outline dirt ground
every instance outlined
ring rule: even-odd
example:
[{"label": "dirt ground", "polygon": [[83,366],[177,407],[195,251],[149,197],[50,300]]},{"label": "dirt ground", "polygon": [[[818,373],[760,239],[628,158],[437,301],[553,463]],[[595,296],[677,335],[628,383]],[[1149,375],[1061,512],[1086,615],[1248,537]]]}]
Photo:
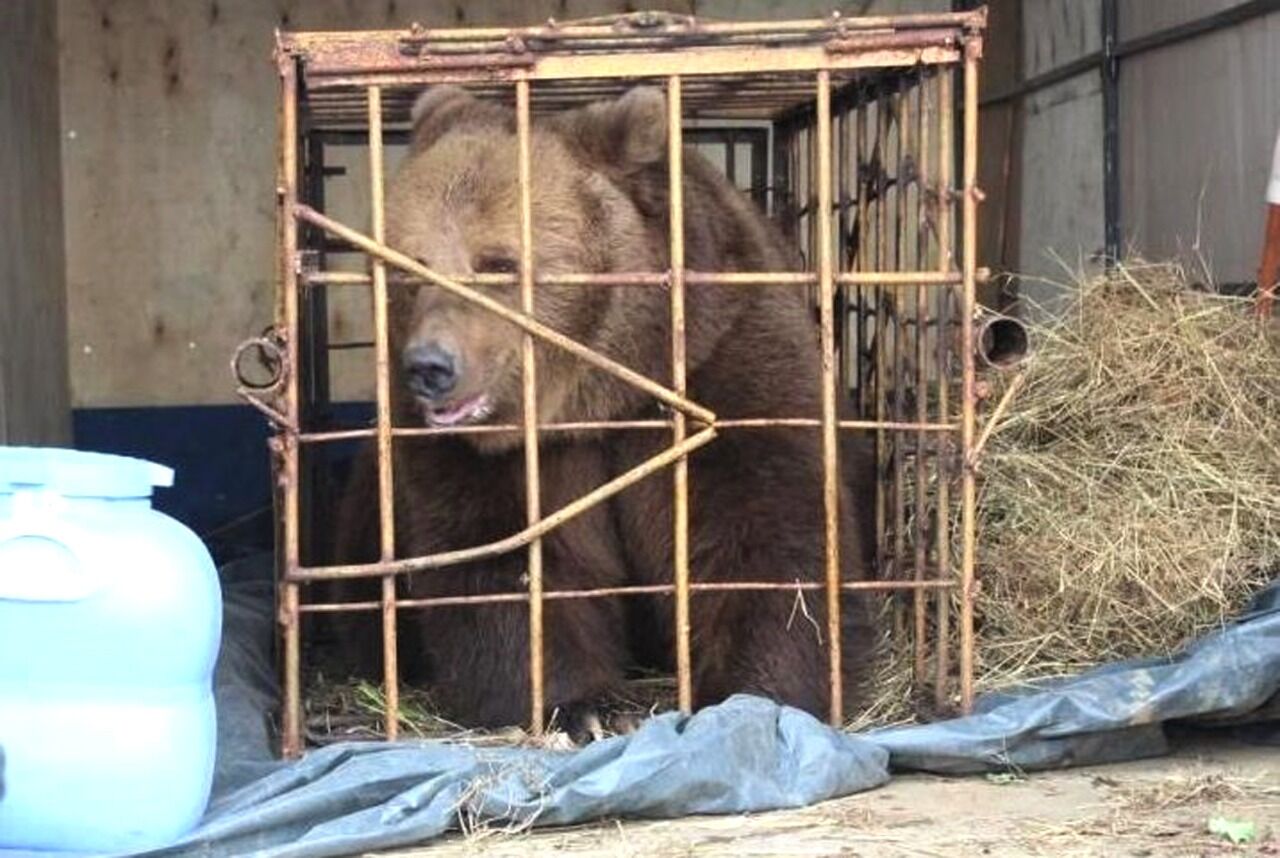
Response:
[{"label": "dirt ground", "polygon": [[[1129,856],[1280,855],[1280,748],[1246,745],[1223,737],[1181,744],[1172,756],[1153,760],[1036,774],[1024,778],[899,776],[884,788],[800,810],[731,817],[701,817],[659,822],[620,821],[523,833],[480,831],[454,836],[425,848],[394,853],[394,858],[451,858],[455,856],[700,856],[981,856]],[[1209,832],[1213,818],[1253,825],[1249,842],[1234,846],[1226,835]]]}]

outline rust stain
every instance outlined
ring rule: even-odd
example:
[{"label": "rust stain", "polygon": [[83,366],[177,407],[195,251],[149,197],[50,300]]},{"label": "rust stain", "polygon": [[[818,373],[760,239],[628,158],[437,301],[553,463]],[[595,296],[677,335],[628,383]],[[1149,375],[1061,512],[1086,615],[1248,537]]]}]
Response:
[{"label": "rust stain", "polygon": [[181,86],[181,59],[178,41],[174,36],[168,36],[165,41],[162,61],[165,80],[165,95],[173,95]]}]

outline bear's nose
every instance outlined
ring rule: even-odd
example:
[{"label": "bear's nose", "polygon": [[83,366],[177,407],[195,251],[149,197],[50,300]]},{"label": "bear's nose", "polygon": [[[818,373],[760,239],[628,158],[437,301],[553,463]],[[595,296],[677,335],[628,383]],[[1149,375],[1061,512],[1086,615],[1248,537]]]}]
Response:
[{"label": "bear's nose", "polygon": [[457,362],[453,352],[436,342],[429,342],[424,344],[411,346],[404,352],[404,362],[408,377],[409,388],[417,395],[430,399],[437,399],[446,395],[456,387],[458,381]]}]

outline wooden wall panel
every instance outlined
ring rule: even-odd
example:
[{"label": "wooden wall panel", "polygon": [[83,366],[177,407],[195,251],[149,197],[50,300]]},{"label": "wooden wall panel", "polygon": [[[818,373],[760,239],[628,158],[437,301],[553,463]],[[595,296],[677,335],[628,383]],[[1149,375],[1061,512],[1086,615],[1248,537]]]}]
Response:
[{"label": "wooden wall panel", "polygon": [[55,5],[44,0],[6,0],[0,4],[0,444],[65,444],[70,438],[67,380],[63,235],[59,154],[58,63]]},{"label": "wooden wall panel", "polygon": [[[616,12],[634,6],[626,0],[562,0],[463,2],[400,0],[59,0],[63,85],[63,144],[66,205],[71,378],[74,401],[80,407],[216,403],[233,401],[226,361],[235,345],[270,322],[272,303],[273,177],[276,93],[270,55],[273,28],[323,29],[454,24],[515,24]],[[726,18],[801,17],[840,9],[847,14],[945,8],[946,0],[857,0],[840,3],[818,0],[682,0],[654,0],[638,5]]]}]

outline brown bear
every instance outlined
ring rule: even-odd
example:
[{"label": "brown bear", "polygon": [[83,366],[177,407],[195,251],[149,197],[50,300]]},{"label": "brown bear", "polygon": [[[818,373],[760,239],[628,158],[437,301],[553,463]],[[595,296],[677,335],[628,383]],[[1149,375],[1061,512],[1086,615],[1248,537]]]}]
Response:
[{"label": "brown bear", "polygon": [[[669,199],[665,96],[657,89],[637,88],[615,100],[535,119],[531,136],[534,267],[537,274],[665,271],[669,266]],[[515,118],[511,108],[473,97],[458,87],[437,87],[423,93],[415,107],[410,152],[387,188],[387,243],[445,275],[519,272],[520,243]],[[729,428],[690,456],[690,570],[695,582],[822,581],[825,557],[820,430],[813,428]],[[686,298],[689,396],[724,418],[821,416],[819,335],[802,286],[689,286]],[[400,367],[392,398],[397,425],[444,426],[522,421],[521,331],[440,288],[393,276],[390,310],[393,353]],[[703,592],[692,596],[691,632],[695,704],[705,706],[736,692],[755,692],[825,717],[829,704],[825,593],[788,591]],[[525,459],[520,432],[401,438],[395,448],[397,557],[414,556],[484,544],[525,527]],[[528,606],[521,602],[403,612],[400,662],[410,680],[427,682],[450,715],[467,726],[518,725],[529,718]],[[636,660],[673,657],[674,611],[672,596],[548,600],[545,605],[546,710],[569,720],[607,698]],[[545,590],[575,590],[672,582],[672,474],[663,470],[550,533],[543,541]],[[535,317],[557,330],[662,384],[671,380],[670,292],[652,286],[535,286]],[[685,267],[710,272],[799,270],[798,258],[763,214],[703,156],[684,150]],[[544,516],[669,446],[668,429],[542,433],[539,445]],[[647,394],[540,340],[536,346],[539,422],[658,419],[663,413]],[[840,509],[841,557],[845,581],[865,578],[874,473],[864,446],[845,433]],[[400,583],[411,598],[524,591],[527,554],[522,550],[494,559],[410,575]],[[373,472],[367,460],[356,472],[340,517],[341,561],[373,560],[377,542]],[[844,599],[845,687],[851,697],[868,657],[868,620],[861,599]],[[517,286],[481,287],[507,305],[520,306]],[[377,655],[375,642],[346,640],[347,650]]]}]

